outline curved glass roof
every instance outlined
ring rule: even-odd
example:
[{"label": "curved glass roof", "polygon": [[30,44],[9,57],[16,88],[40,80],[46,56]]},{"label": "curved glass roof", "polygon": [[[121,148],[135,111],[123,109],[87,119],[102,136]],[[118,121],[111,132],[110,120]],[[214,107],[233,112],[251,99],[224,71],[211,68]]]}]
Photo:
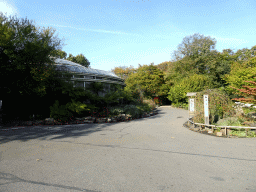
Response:
[{"label": "curved glass roof", "polygon": [[56,66],[58,70],[66,71],[70,71],[78,73],[85,73],[101,75],[115,77],[121,79],[120,77],[119,77],[115,74],[113,72],[101,70],[97,69],[87,68],[81,65],[67,60],[61,59],[57,58],[59,59],[55,59]]}]

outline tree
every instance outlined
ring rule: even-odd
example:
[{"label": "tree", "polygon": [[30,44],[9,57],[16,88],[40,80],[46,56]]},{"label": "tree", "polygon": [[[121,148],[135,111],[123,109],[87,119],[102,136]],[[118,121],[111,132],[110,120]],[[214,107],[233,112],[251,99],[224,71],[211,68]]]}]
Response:
[{"label": "tree", "polygon": [[216,41],[215,39],[210,37],[211,36],[206,37],[203,35],[196,33],[191,36],[184,37],[182,43],[178,45],[178,50],[173,53],[175,61],[183,58],[187,56],[197,57],[200,55],[206,55],[210,53],[210,51],[215,49]]},{"label": "tree", "polygon": [[236,54],[235,52],[236,61],[241,63],[250,59],[251,58],[255,57],[256,55],[256,46],[253,46],[251,49],[245,48],[237,50]]},{"label": "tree", "polygon": [[167,93],[167,86],[164,81],[164,76],[163,72],[158,69],[158,68],[151,63],[150,65],[145,65],[141,66],[138,68],[136,73],[130,74],[126,81],[125,80],[126,85],[125,89],[130,91],[133,95],[135,95],[143,97],[150,97],[166,95]]},{"label": "tree", "polygon": [[121,67],[116,67],[110,71],[114,72],[117,76],[118,76],[125,80],[127,79],[129,75],[135,73],[136,71],[133,66],[128,67],[124,66],[119,66]]},{"label": "tree", "polygon": [[[30,20],[24,19],[18,19],[11,16],[9,19],[2,14],[0,14],[0,19],[1,23],[0,28],[2,36],[1,35],[0,46],[1,65],[0,76],[0,88],[8,88],[8,93],[19,93],[21,92],[29,94],[33,91],[35,87],[39,87],[43,86],[37,77],[36,80],[33,75],[33,69],[38,68],[38,73],[38,75],[47,76],[48,74],[43,70],[39,71],[41,69],[45,67],[45,63],[51,65],[54,61],[49,57],[50,53],[60,46],[60,40],[53,36],[55,31],[53,29],[49,28],[41,30],[36,28]],[[1,92],[7,92],[2,90]]]},{"label": "tree", "polygon": [[62,59],[66,59],[67,53],[66,52],[59,49],[58,50],[54,50],[51,54],[52,56],[58,58]]},{"label": "tree", "polygon": [[183,103],[187,103],[187,98],[186,94],[189,92],[198,92],[203,90],[206,89],[212,88],[212,84],[210,79],[209,76],[203,75],[194,74],[193,76],[183,78],[182,80],[171,87],[168,93],[168,98],[172,103],[177,104]]},{"label": "tree", "polygon": [[[0,91],[3,102],[3,107],[6,111],[4,112],[11,114],[24,114],[33,104],[30,102],[46,94],[46,89],[47,79],[55,73],[54,71],[53,60],[49,55],[56,50],[60,48],[61,44],[61,40],[54,36],[55,29],[49,28],[36,28],[32,21],[25,19],[19,19],[16,17],[7,17],[0,12],[0,63],[1,61],[0,70]],[[20,113],[18,105],[20,103],[26,103],[26,110]],[[10,106],[6,106],[9,102]],[[9,111],[14,108],[16,110]],[[48,66],[45,65],[47,62]]]},{"label": "tree", "polygon": [[90,63],[86,57],[82,54],[76,55],[78,56],[74,56],[71,54],[70,53],[67,59],[68,60],[82,65],[83,66],[87,67],[87,68],[89,67]]},{"label": "tree", "polygon": [[163,71],[163,72],[165,75],[168,69],[171,64],[171,62],[170,61],[166,61],[161,63],[155,66],[162,71]]},{"label": "tree", "polygon": [[229,74],[226,74],[223,78],[223,80],[225,80],[227,88],[226,89],[229,94],[230,94],[231,98],[238,97],[236,96],[241,94],[240,93],[239,89],[242,89],[243,85],[245,85],[245,83],[243,82],[250,81],[254,81],[254,79],[256,76],[256,57],[251,58],[251,59],[243,61],[242,63],[238,62],[233,62],[231,66],[231,70]]}]

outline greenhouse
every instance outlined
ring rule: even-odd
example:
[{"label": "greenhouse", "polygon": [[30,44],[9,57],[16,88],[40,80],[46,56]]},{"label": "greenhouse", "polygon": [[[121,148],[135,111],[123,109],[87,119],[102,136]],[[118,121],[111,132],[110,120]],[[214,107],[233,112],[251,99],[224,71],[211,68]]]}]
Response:
[{"label": "greenhouse", "polygon": [[96,69],[88,68],[76,63],[67,60],[61,59],[57,58],[59,59],[55,59],[55,62],[56,70],[60,71],[64,71],[73,73],[73,76],[71,76],[71,80],[73,83],[75,88],[76,87],[82,87],[86,89],[86,87],[88,87],[90,83],[95,82],[100,82],[104,84],[104,90],[107,91],[114,90],[110,87],[114,87],[111,85],[121,85],[123,88],[125,85],[124,80],[113,73],[113,72]]}]

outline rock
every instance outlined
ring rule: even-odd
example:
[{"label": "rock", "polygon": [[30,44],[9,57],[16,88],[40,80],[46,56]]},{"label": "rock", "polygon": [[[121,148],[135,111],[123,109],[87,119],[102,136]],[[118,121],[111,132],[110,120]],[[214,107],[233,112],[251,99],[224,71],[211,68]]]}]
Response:
[{"label": "rock", "polygon": [[199,128],[193,128],[194,131],[199,131]]},{"label": "rock", "polygon": [[97,121],[95,122],[100,123],[105,123],[106,122],[106,118],[99,118],[95,120]]},{"label": "rock", "polygon": [[52,121],[53,123],[54,119],[52,118],[46,118],[45,121]]},{"label": "rock", "polygon": [[216,135],[218,136],[222,136],[222,132],[217,132]]},{"label": "rock", "polygon": [[212,134],[213,133],[211,129],[210,131],[209,129],[208,134]]},{"label": "rock", "polygon": [[245,107],[250,107],[254,104],[244,104]]},{"label": "rock", "polygon": [[87,123],[93,123],[95,121],[91,120],[85,120],[82,122]]},{"label": "rock", "polygon": [[108,123],[111,123],[112,121],[111,117],[110,119],[109,117],[107,120]]}]

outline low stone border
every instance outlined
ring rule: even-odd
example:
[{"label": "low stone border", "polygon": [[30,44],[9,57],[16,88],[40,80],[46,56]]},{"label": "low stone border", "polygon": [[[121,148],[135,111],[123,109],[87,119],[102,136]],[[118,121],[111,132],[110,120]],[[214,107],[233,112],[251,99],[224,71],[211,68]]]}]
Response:
[{"label": "low stone border", "polygon": [[[91,116],[82,118],[76,118],[76,120],[71,121],[64,123],[59,122],[55,120],[52,118],[47,118],[44,120],[31,121],[23,122],[16,122],[18,123],[14,125],[16,126],[10,126],[19,128],[21,126],[28,126],[47,125],[63,125],[80,124],[84,124],[103,123],[112,123],[128,121],[136,119],[140,119],[138,118],[132,118],[131,115],[121,114],[117,116],[104,118],[92,117]],[[140,118],[144,118],[152,116],[158,114],[157,109],[155,109],[148,113],[144,113]],[[1,125],[0,127],[1,129]]]}]

